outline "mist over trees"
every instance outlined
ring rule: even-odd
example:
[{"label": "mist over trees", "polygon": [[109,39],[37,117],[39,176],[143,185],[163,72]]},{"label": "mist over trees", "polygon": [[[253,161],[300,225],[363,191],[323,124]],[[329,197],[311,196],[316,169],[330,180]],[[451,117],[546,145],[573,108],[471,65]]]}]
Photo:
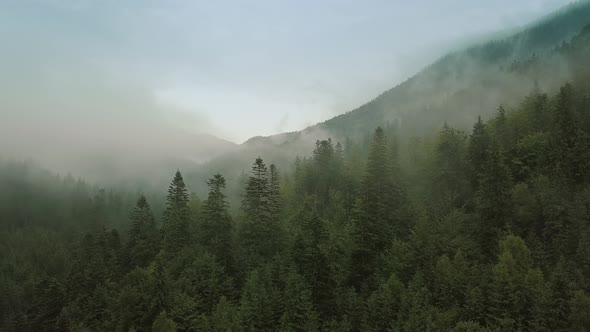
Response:
[{"label": "mist over trees", "polygon": [[[106,189],[69,176],[61,177],[29,162],[0,161],[0,331],[23,331],[590,331],[590,69],[590,25],[568,40],[531,62],[510,59],[510,71],[534,73],[557,57],[569,68],[568,79],[557,84],[563,68],[555,66],[556,75],[549,84],[541,74],[519,89],[528,89],[516,102],[514,94],[505,95],[509,102],[492,105],[474,104],[461,120],[445,112],[424,120],[423,127],[412,136],[406,120],[391,121],[377,115],[374,103],[364,112],[354,112],[322,124],[335,130],[317,141],[300,131],[296,144],[252,142],[262,153],[246,148],[196,169],[172,169],[168,188]],[[533,39],[547,29],[515,37],[532,51],[555,43],[553,36],[540,40]],[[497,59],[509,41],[480,49],[482,58]],[[580,5],[574,12],[559,13],[568,21],[587,8]],[[233,173],[245,157],[250,165],[238,177]],[[286,155],[305,141],[308,152]],[[450,111],[455,96],[443,103]],[[567,34],[578,25],[564,24]],[[489,93],[503,95],[502,90],[493,90],[491,85]],[[470,118],[468,129],[461,125]]]}]

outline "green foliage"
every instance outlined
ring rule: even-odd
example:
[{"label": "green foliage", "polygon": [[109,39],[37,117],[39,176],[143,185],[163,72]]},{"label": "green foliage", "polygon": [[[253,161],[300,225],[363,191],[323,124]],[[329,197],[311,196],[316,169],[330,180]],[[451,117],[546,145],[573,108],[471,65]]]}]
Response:
[{"label": "green foliage", "polygon": [[302,277],[295,273],[290,273],[288,277],[285,292],[284,312],[280,322],[281,330],[284,331],[318,331],[318,318],[313,309],[312,298],[312,293],[305,283]]},{"label": "green foliage", "polygon": [[154,321],[152,325],[152,331],[155,332],[175,332],[177,331],[175,322],[167,317],[166,311],[162,311],[157,317]]},{"label": "green foliage", "polygon": [[225,188],[226,180],[221,174],[217,174],[206,183],[209,187],[209,192],[208,197],[204,204],[203,215],[204,222],[203,233],[201,242],[210,250],[225,267],[229,272],[234,268],[234,264],[232,248],[233,247],[232,234],[232,230],[233,226],[231,216],[229,212],[229,204],[226,199],[225,194],[221,191]]},{"label": "green foliage", "polygon": [[166,209],[164,212],[164,248],[171,253],[175,253],[188,246],[191,240],[190,227],[190,220],[191,213],[188,205],[189,201],[189,196],[181,172],[177,171],[169,187],[166,202]]},{"label": "green foliage", "polygon": [[241,230],[241,236],[246,251],[244,252],[246,265],[250,267],[261,262],[267,261],[279,252],[280,248],[281,236],[281,232],[278,220],[278,214],[280,206],[280,195],[277,191],[278,187],[278,174],[275,167],[270,175],[266,166],[262,159],[259,157],[255,161],[252,167],[251,174],[247,181],[244,198],[242,202],[242,210],[244,213],[244,220]]},{"label": "green foliage", "polygon": [[138,200],[136,206],[131,213],[131,228],[129,231],[129,238],[126,247],[126,253],[128,257],[130,266],[136,266],[145,267],[151,262],[159,251],[160,234],[156,227],[155,220],[151,209],[144,195],[141,195]]},{"label": "green foliage", "polygon": [[[93,187],[73,178],[60,178],[26,163],[0,163],[0,305],[0,331],[468,331],[590,331],[590,193],[589,189],[590,73],[586,70],[590,43],[589,30],[550,53],[563,58],[576,74],[573,82],[544,94],[538,86],[517,106],[497,108],[497,114],[487,122],[479,117],[468,137],[462,129],[445,125],[437,132],[403,133],[419,118],[424,128],[439,128],[443,121],[424,118],[422,111],[408,112],[410,125],[397,120],[389,123],[378,115],[358,127],[377,128],[374,132],[351,133],[343,145],[328,138],[317,141],[310,156],[296,158],[292,167],[266,165],[260,156],[238,182],[215,173],[207,182],[207,198],[202,201],[190,194],[180,171],[176,172],[166,196],[145,191],[146,196]],[[504,65],[515,50],[514,41],[500,41],[467,51],[486,64]],[[454,71],[456,57],[449,57],[426,75],[437,84]],[[502,69],[513,74],[539,70],[538,61],[527,56]],[[374,101],[368,108],[386,110],[383,101],[399,94],[412,95],[408,85]],[[552,29],[542,29],[529,35],[540,40],[521,42],[541,45]],[[465,96],[460,91],[440,102],[445,105]],[[240,211],[233,196],[243,192]],[[337,126],[342,117],[324,125]],[[490,106],[473,102],[473,108]],[[162,224],[155,220],[163,212]],[[339,130],[348,131],[343,123]]]}]

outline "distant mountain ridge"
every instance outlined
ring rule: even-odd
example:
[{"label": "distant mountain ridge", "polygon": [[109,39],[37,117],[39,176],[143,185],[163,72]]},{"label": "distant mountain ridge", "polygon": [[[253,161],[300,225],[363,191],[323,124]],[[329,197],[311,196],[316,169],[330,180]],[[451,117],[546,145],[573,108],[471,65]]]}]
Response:
[{"label": "distant mountain ridge", "polygon": [[[568,41],[590,23],[590,1],[585,0],[573,3],[529,25],[521,31],[507,38],[495,40],[448,54],[397,86],[382,93],[372,100],[355,109],[299,131],[263,137],[253,137],[243,144],[248,145],[265,143],[278,145],[295,141],[300,137],[328,131],[335,138],[356,137],[389,121],[411,122],[404,127],[409,131],[427,132],[447,121],[460,126],[471,125],[478,115],[486,116],[492,113],[499,104],[519,99],[533,87],[534,81],[542,79],[510,72],[510,67],[514,64],[528,59],[532,56],[542,56]],[[479,99],[478,111],[468,115],[455,116],[446,110],[452,104],[462,104],[461,95],[466,96],[468,92],[472,94],[472,99]],[[490,88],[496,85],[501,85],[516,78],[520,78],[519,82],[509,82],[510,89],[504,93],[493,93],[492,98],[483,95],[476,88]],[[416,124],[416,118],[426,116],[426,123]],[[512,88],[513,83],[521,84],[520,91],[515,92]],[[526,89],[522,90],[522,83],[526,83]],[[428,96],[428,102],[424,102],[424,96]]]},{"label": "distant mountain ridge", "polygon": [[[355,109],[299,131],[283,133],[277,135],[252,137],[228,153],[223,153],[187,172],[187,178],[196,189],[213,173],[222,172],[228,179],[228,191],[238,199],[241,192],[239,180],[247,173],[254,158],[260,156],[269,163],[274,163],[285,171],[290,169],[296,156],[305,156],[310,154],[317,140],[330,138],[334,141],[360,143],[367,139],[378,126],[396,125],[399,138],[406,139],[433,136],[446,124],[469,131],[479,115],[486,119],[494,115],[500,105],[510,106],[520,102],[535,88],[548,92],[555,91],[562,84],[573,79],[580,68],[572,68],[571,60],[564,51],[575,36],[588,37],[586,41],[577,37],[575,43],[590,49],[590,28],[581,33],[584,28],[590,24],[590,1],[586,0],[571,4],[554,13],[528,25],[522,30],[507,37],[489,41],[445,55],[410,78]],[[584,64],[589,61],[582,58],[574,60],[578,64]],[[203,188],[199,188],[200,194],[204,194]]]}]

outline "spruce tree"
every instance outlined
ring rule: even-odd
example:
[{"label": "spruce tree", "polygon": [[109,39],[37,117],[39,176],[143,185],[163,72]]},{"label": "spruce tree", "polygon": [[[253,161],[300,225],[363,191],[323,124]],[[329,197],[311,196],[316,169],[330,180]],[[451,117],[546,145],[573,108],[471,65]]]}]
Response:
[{"label": "spruce tree", "polygon": [[301,230],[295,241],[293,252],[293,259],[298,269],[299,274],[304,277],[311,290],[311,299],[318,313],[323,317],[328,317],[333,313],[334,305],[333,301],[334,297],[333,291],[335,284],[331,272],[327,267],[329,264],[329,259],[325,253],[323,248],[327,245],[329,235],[323,220],[320,219],[317,210],[313,209],[313,204],[308,200],[303,208],[303,213],[300,214],[301,224]]},{"label": "spruce tree", "polygon": [[439,135],[435,152],[434,173],[431,191],[432,210],[431,213],[436,217],[441,218],[445,216],[454,208],[459,208],[464,205],[466,200],[469,195],[469,183],[466,175],[468,171],[466,160],[466,136],[463,131],[452,128],[445,124]]},{"label": "spruce tree", "polygon": [[275,164],[271,164],[269,168],[269,201],[271,216],[274,220],[277,220],[282,206],[282,200],[280,190],[279,173]]},{"label": "spruce tree", "polygon": [[64,289],[60,283],[54,279],[45,279],[35,284],[33,291],[33,304],[29,314],[29,327],[31,331],[66,331],[62,315],[62,310],[66,302]]},{"label": "spruce tree", "polygon": [[268,170],[262,159],[259,157],[255,161],[247,182],[245,196],[242,202],[242,207],[245,217],[245,222],[242,227],[241,236],[247,254],[246,265],[251,264],[256,262],[260,259],[266,260],[277,254],[279,249],[280,237],[280,230],[279,225],[273,210],[273,198],[277,204],[278,197],[271,198],[277,193],[271,190],[269,178]]},{"label": "spruce tree", "polygon": [[176,323],[172,320],[168,318],[166,311],[162,311],[156,318],[153,323],[152,326],[152,331],[155,332],[175,332],[177,331],[176,327]]},{"label": "spruce tree", "polygon": [[271,217],[268,170],[263,160],[259,156],[255,161],[251,169],[251,174],[247,180],[245,197],[242,202],[242,207],[249,222],[269,223]]},{"label": "spruce tree", "polygon": [[227,271],[233,270],[232,241],[232,223],[229,211],[229,204],[222,190],[226,188],[226,179],[220,174],[216,174],[206,182],[209,188],[208,198],[204,204],[204,230],[203,242],[224,266]]},{"label": "spruce tree", "polygon": [[393,180],[393,169],[386,137],[382,128],[378,127],[375,132],[369,154],[366,174],[363,179],[353,218],[354,226],[353,234],[355,245],[352,256],[351,282],[358,287],[374,273],[376,266],[376,259],[391,242],[396,233],[401,233],[404,222],[401,218],[401,206],[403,202],[402,193],[398,185]]},{"label": "spruce tree", "polygon": [[284,313],[281,319],[281,331],[311,331],[318,331],[318,318],[313,308],[313,305],[311,299],[311,292],[301,276],[291,271],[288,276],[284,299]]},{"label": "spruce tree", "polygon": [[511,185],[511,176],[510,171],[504,162],[504,157],[501,150],[494,141],[488,151],[488,155],[480,181],[479,189],[476,195],[477,207],[481,221],[481,227],[479,233],[481,237],[482,250],[488,257],[492,257],[498,240],[501,233],[505,228],[512,214]]},{"label": "spruce tree", "polygon": [[188,205],[189,201],[189,197],[188,192],[180,171],[177,171],[174,178],[169,186],[166,204],[166,208],[164,212],[164,248],[171,253],[175,253],[179,251],[183,248],[189,245],[190,239],[190,217],[191,213]]},{"label": "spruce tree", "polygon": [[564,175],[567,180],[572,184],[581,184],[585,177],[589,167],[590,159],[590,154],[588,151],[588,138],[586,134],[578,128],[574,114],[574,92],[571,84],[567,84],[560,88],[557,98],[554,112],[552,136],[553,136],[553,162],[557,175]]},{"label": "spruce tree", "polygon": [[480,117],[478,117],[478,121],[474,124],[472,133],[469,140],[468,153],[468,157],[470,162],[472,175],[471,176],[472,186],[476,191],[479,186],[479,180],[483,172],[490,143],[489,138],[487,134],[485,125]]},{"label": "spruce tree", "polygon": [[159,250],[159,234],[157,229],[152,211],[144,195],[140,195],[135,207],[131,213],[130,217],[131,221],[131,227],[129,231],[129,240],[126,247],[127,255],[131,266],[136,266],[145,267],[151,262]]},{"label": "spruce tree", "polygon": [[266,274],[260,268],[250,273],[244,286],[240,304],[240,314],[241,326],[247,331],[272,331],[277,322],[274,321],[273,316],[272,299],[271,290],[269,285],[270,283]]}]

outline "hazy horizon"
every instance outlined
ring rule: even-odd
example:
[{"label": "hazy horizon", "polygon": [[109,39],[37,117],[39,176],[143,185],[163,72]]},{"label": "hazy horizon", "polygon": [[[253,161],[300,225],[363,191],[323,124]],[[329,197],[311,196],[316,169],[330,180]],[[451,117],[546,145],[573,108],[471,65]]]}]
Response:
[{"label": "hazy horizon", "polygon": [[0,18],[4,26],[0,35],[6,51],[0,57],[1,80],[0,114],[7,128],[29,128],[32,133],[43,132],[52,137],[57,127],[66,140],[70,136],[62,125],[70,123],[80,131],[69,134],[87,134],[115,130],[112,123],[135,123],[138,135],[145,135],[147,129],[165,125],[172,129],[181,128],[190,134],[208,133],[238,144],[253,136],[298,130],[355,108],[402,81],[450,49],[471,38],[503,30],[518,28],[570,2],[554,0],[511,2],[504,1],[482,4],[460,1],[442,4],[436,1],[420,1],[416,3],[374,1],[370,3],[265,1],[255,3],[222,1],[213,3],[172,1],[164,3],[129,1],[48,1],[8,1],[1,5]]}]

